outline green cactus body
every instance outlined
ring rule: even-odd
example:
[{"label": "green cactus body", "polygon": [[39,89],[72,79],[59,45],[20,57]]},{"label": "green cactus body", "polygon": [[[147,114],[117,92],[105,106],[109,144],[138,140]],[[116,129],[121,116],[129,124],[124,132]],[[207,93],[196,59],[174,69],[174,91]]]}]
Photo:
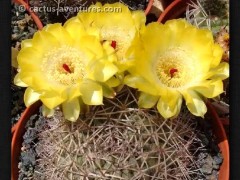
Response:
[{"label": "green cactus body", "polygon": [[48,128],[39,133],[39,140],[36,149],[39,158],[35,172],[36,179],[48,179],[61,180],[70,179],[74,180],[111,179],[117,180],[124,179],[126,180],[149,179],[192,179],[191,173],[195,173],[191,169],[198,169],[194,164],[190,149],[196,138],[194,131],[196,124],[187,110],[184,110],[178,118],[173,120],[164,120],[155,109],[144,110],[138,109],[134,91],[125,88],[114,100],[105,100],[104,105],[93,107],[88,114],[85,115],[85,118],[74,123],[69,122],[64,120],[62,116],[61,111],[57,111],[53,118],[46,120],[48,124]]}]

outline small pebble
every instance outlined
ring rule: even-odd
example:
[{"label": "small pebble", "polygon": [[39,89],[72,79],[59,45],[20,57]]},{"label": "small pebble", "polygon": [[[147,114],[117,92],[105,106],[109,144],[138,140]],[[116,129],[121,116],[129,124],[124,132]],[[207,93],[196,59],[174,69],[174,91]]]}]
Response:
[{"label": "small pebble", "polygon": [[213,164],[213,169],[215,170],[219,170],[219,165],[214,163]]},{"label": "small pebble", "polygon": [[212,165],[208,164],[204,164],[201,168],[201,172],[206,175],[210,175],[211,174],[213,169],[212,170]]},{"label": "small pebble", "polygon": [[221,164],[223,160],[221,156],[223,155],[219,154],[217,155],[219,156],[215,156],[213,157],[214,161],[217,165]]}]

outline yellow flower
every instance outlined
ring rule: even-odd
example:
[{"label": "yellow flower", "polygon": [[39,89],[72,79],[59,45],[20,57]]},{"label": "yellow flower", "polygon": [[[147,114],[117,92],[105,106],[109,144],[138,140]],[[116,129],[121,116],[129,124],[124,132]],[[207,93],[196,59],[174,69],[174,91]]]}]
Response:
[{"label": "yellow flower", "polygon": [[184,19],[180,19],[176,20],[169,20],[166,24],[150,23],[141,33],[141,40],[134,42],[140,46],[134,50],[135,60],[135,66],[129,69],[130,74],[125,78],[125,83],[131,87],[138,88],[141,92],[139,99],[139,106],[145,108],[151,108],[157,103],[158,112],[165,118],[175,117],[180,111],[183,99],[184,99],[189,110],[194,115],[203,117],[207,110],[206,106],[204,102],[204,97],[208,98],[212,98],[217,96],[223,92],[223,85],[222,80],[229,76],[229,65],[226,63],[220,63],[223,52],[219,45],[214,44],[212,33],[207,30],[197,28],[189,24]]},{"label": "yellow flower", "polygon": [[89,7],[87,12],[79,12],[78,17],[87,31],[94,33],[99,33],[101,41],[104,43],[110,44],[115,51],[118,59],[117,64],[120,72],[125,70],[132,64],[132,60],[126,57],[126,55],[131,44],[131,43],[135,36],[138,36],[140,28],[145,25],[146,19],[144,11],[130,11],[127,6],[120,3],[108,4],[102,5],[101,3],[97,3]]},{"label": "yellow flower", "polygon": [[63,27],[59,23],[48,25],[41,30],[35,33],[33,38],[22,42],[22,47],[17,58],[19,65],[20,72],[15,77],[15,84],[20,86],[27,87],[24,96],[24,101],[27,107],[40,99],[43,103],[43,114],[49,116],[53,114],[55,108],[61,105],[62,110],[66,119],[74,121],[79,117],[81,104],[94,105],[102,104],[103,95],[111,95],[108,93],[113,93],[113,90],[105,84],[118,70],[116,66],[110,61],[113,61],[115,55],[108,51],[109,48],[104,48],[101,44],[99,39],[95,36],[89,35],[84,31],[80,22],[76,21],[71,23],[66,23]]}]

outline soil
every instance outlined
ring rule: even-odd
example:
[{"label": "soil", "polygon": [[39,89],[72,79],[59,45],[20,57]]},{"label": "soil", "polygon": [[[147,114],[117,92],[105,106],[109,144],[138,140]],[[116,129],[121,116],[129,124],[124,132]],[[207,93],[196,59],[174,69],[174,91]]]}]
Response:
[{"label": "soil", "polygon": [[13,126],[17,121],[18,121],[20,117],[22,112],[24,111],[25,107],[23,100],[23,97],[25,89],[17,87],[13,85],[12,86],[11,90],[12,92],[12,100],[11,107],[12,105],[11,114],[12,115],[11,122]]}]

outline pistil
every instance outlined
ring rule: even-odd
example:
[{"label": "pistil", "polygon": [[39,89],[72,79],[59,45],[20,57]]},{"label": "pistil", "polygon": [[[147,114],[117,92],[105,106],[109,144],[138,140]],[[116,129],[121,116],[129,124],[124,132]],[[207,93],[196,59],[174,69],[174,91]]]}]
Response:
[{"label": "pistil", "polygon": [[72,73],[68,65],[67,64],[63,64],[62,66],[64,70],[68,72],[68,73]]},{"label": "pistil", "polygon": [[112,41],[111,44],[111,45],[115,50],[116,48],[117,42],[116,41]]},{"label": "pistil", "polygon": [[169,71],[169,72],[171,76],[172,79],[174,75],[174,73],[178,72],[179,71],[175,68],[171,68]]}]

